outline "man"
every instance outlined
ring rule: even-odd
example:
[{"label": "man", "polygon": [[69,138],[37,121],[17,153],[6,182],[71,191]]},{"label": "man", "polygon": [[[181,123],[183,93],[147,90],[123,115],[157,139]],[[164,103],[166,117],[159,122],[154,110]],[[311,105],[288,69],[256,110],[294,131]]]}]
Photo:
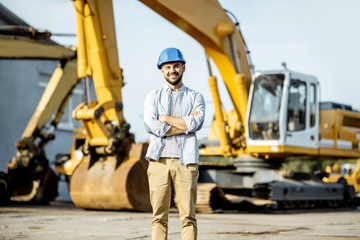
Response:
[{"label": "man", "polygon": [[152,239],[155,240],[167,239],[168,225],[168,216],[171,200],[171,187],[173,183],[175,193],[175,201],[177,205],[182,222],[181,229],[182,239],[191,240],[197,238],[197,224],[195,216],[195,208],[197,193],[198,165],[199,152],[197,140],[195,132],[201,129],[204,120],[205,110],[205,104],[203,96],[199,93],[188,88],[182,83],[182,77],[185,70],[185,60],[181,52],[175,48],[167,48],[161,52],[157,65],[166,80],[166,85],[159,89],[150,92],[146,97],[144,109],[144,118],[145,126],[150,135],[150,144],[145,158],[149,161],[148,173],[150,194],[150,198],[153,210],[152,233]]}]

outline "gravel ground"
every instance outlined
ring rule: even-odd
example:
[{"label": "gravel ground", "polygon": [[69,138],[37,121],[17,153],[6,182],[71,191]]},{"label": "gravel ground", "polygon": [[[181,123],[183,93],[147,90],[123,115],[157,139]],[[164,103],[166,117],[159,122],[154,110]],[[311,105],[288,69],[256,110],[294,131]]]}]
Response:
[{"label": "gravel ground", "polygon": [[[91,211],[77,208],[70,203],[54,202],[47,206],[12,205],[0,207],[0,240],[21,239],[31,239],[42,240],[57,239],[61,240],[68,239],[93,239],[106,240],[119,239],[123,240],[136,239],[151,239],[151,213],[126,212],[122,211]],[[198,240],[239,239],[301,239],[307,240],[320,239],[326,240],[353,239],[360,239],[360,208],[356,209],[297,211],[269,213],[232,213],[198,214]],[[169,217],[169,239],[181,239],[180,224],[177,211],[173,208]]]}]

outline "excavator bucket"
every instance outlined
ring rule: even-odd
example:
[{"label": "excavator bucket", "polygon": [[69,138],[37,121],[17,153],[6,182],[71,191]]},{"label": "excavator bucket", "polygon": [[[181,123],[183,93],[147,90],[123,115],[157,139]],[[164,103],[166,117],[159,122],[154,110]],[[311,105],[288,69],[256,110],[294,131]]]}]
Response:
[{"label": "excavator bucket", "polygon": [[149,195],[148,180],[146,172],[148,164],[144,157],[147,149],[147,144],[142,143],[140,144],[131,144],[131,148],[127,157],[123,161],[119,163],[119,158],[116,156],[108,156],[104,159],[98,159],[94,163],[89,154],[77,168],[72,175],[70,183],[70,195],[74,204],[79,207],[84,209],[117,210],[151,211],[151,207]]}]

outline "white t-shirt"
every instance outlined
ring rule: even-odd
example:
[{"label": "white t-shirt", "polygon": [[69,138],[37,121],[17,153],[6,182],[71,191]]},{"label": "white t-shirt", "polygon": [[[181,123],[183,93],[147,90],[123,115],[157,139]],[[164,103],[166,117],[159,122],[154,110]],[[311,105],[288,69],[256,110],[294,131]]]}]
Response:
[{"label": "white t-shirt", "polygon": [[[161,157],[172,158],[179,158],[179,151],[175,136],[169,136],[164,139],[165,141],[165,146],[162,152]],[[171,98],[171,116],[180,117],[180,110],[179,108],[180,106],[178,102],[179,100],[179,95],[180,91],[172,91]]]}]

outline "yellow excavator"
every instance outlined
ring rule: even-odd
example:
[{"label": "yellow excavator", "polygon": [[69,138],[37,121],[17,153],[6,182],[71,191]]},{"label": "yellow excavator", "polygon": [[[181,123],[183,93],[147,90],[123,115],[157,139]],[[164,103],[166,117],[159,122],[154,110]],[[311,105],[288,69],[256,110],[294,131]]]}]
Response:
[{"label": "yellow excavator", "polygon": [[[231,20],[232,15],[224,10],[216,0],[181,1],[141,0],[141,2],[197,40],[204,48],[208,58],[210,76],[208,80],[212,95],[215,109],[215,116],[208,139],[201,142],[200,153],[199,203],[197,209],[203,212],[239,206],[237,200],[231,200],[232,195],[253,196],[283,203],[299,202],[308,204],[317,201],[343,201],[348,195],[352,196],[351,187],[336,183],[328,184],[308,178],[295,181],[298,175],[290,173],[291,179],[287,181],[278,170],[283,162],[294,157],[315,159],[328,158],[360,158],[359,128],[360,114],[351,110],[335,109],[333,105],[320,111],[319,96],[319,84],[315,77],[284,69],[277,71],[252,73],[246,44],[238,28],[238,24]],[[76,206],[89,209],[125,209],[141,211],[151,211],[146,173],[147,163],[144,159],[147,143],[134,144],[134,137],[129,130],[130,126],[123,116],[121,90],[123,83],[122,72],[119,66],[115,34],[112,0],[74,0],[77,22],[77,76],[67,84],[62,84],[61,77],[67,72],[60,68],[58,75],[54,74],[39,104],[59,106],[56,116],[60,116],[62,107],[74,86],[79,80],[83,81],[86,100],[73,111],[73,117],[81,121],[83,128],[74,130],[73,143],[70,154],[58,159],[56,167],[57,172],[70,177],[70,196]],[[30,143],[18,148],[18,154],[8,166],[15,173],[24,149],[28,152],[43,150],[43,145],[30,148],[35,133],[41,132],[43,125],[39,121],[39,116],[46,115],[48,120],[55,110],[46,110],[40,108],[39,113],[34,115],[28,124]],[[214,62],[220,73],[234,106],[233,111],[223,111],[216,80],[212,73],[210,59]],[[92,79],[96,94],[96,101],[90,101],[89,92],[89,83]],[[57,99],[43,97],[59,94],[63,94]],[[35,184],[30,190],[36,192]]]},{"label": "yellow excavator", "polygon": [[[320,103],[319,83],[316,77],[289,70],[284,65],[282,70],[252,73],[252,66],[246,45],[234,16],[228,11],[223,10],[218,1],[191,1],[183,5],[174,1],[158,1],[141,1],[198,41],[204,48],[209,59],[213,60],[220,73],[234,107],[233,111],[223,111],[216,78],[212,74],[211,65],[208,63],[210,75],[208,82],[211,90],[215,114],[208,139],[200,143],[200,168],[198,210],[212,210],[219,208],[241,207],[241,199],[233,196],[240,196],[264,198],[276,202],[277,207],[291,207],[296,203],[298,207],[320,205],[340,205],[354,196],[354,187],[334,183],[324,184],[320,179],[308,174],[279,171],[282,164],[293,159],[309,159],[317,161],[324,159],[347,159],[360,157],[360,113],[352,110],[350,106],[330,102]],[[360,176],[356,176],[358,184]]]},{"label": "yellow excavator", "polygon": [[327,166],[326,169],[326,176],[324,176],[323,181],[326,182],[337,182],[339,183],[353,185],[355,188],[355,192],[358,193],[360,192],[360,159],[354,164],[345,163],[341,165],[337,163],[332,164],[332,166]]}]

